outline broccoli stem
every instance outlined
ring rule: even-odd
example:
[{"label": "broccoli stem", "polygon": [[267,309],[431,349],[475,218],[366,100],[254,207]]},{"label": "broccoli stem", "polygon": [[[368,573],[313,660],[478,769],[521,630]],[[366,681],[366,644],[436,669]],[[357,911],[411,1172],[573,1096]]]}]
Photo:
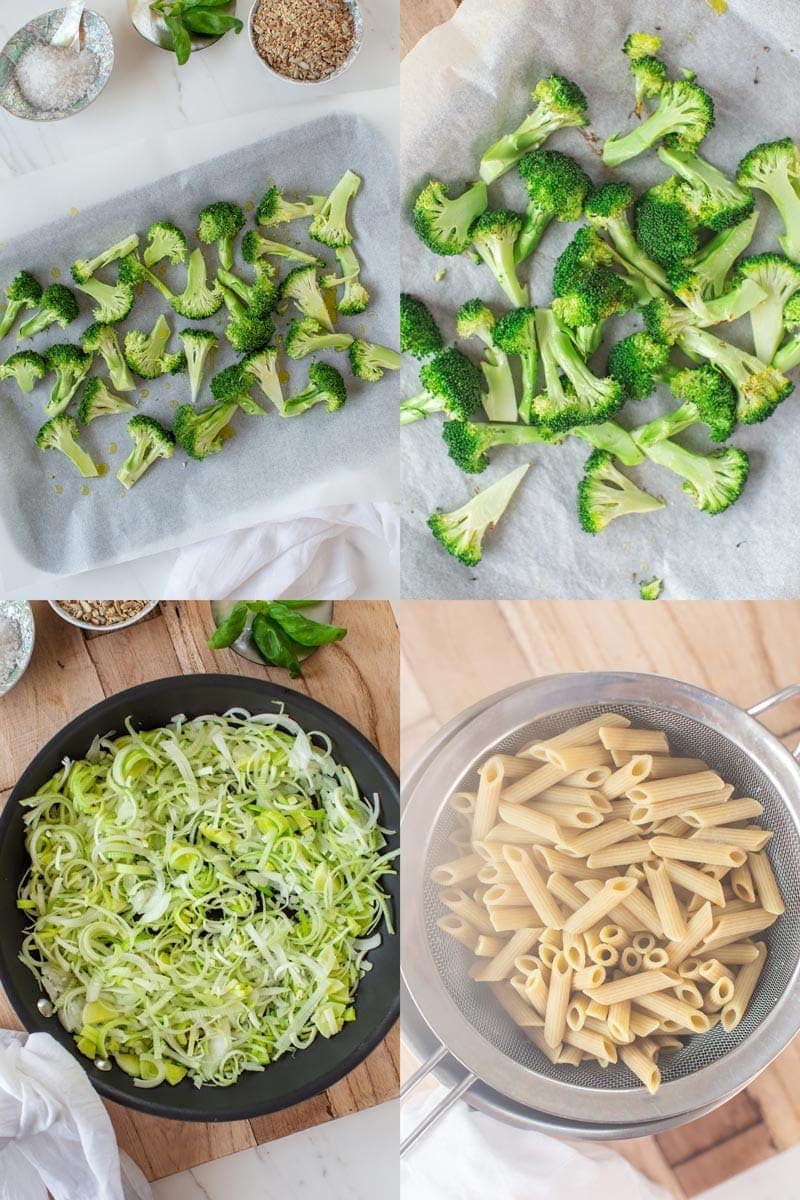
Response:
[{"label": "broccoli stem", "polygon": [[482,405],[489,421],[515,422],[518,416],[516,391],[510,365],[504,351],[490,348],[480,365],[488,390],[482,397]]},{"label": "broccoli stem", "polygon": [[773,364],[776,369],[784,373],[793,369],[800,364],[800,334],[796,334],[783,345],[777,352],[773,360]]},{"label": "broccoli stem", "polygon": [[422,391],[417,395],[402,401],[400,408],[400,424],[405,425],[424,418],[434,413],[442,411],[442,405],[439,399],[426,391]]},{"label": "broccoli stem", "polygon": [[553,218],[551,214],[529,205],[515,248],[515,262],[518,264],[524,261],[536,248]]},{"label": "broccoli stem", "polygon": [[784,298],[774,293],[766,293],[761,302],[751,306],[750,315],[756,357],[767,363],[771,363],[779,347],[783,331],[783,320]]},{"label": "broccoli stem", "polygon": [[775,173],[771,179],[768,192],[785,225],[786,233],[777,240],[788,257],[795,261],[800,261],[800,197],[787,174]]},{"label": "broccoli stem", "polygon": [[603,162],[611,168],[619,166],[630,159],[639,155],[674,130],[675,114],[670,105],[662,105],[638,127],[621,137],[617,136],[607,139],[603,149]]},{"label": "broccoli stem", "polygon": [[24,306],[24,302],[9,300],[3,312],[2,320],[0,318],[0,340],[2,340],[10,331]]},{"label": "broccoli stem", "polygon": [[612,420],[594,425],[573,427],[570,431],[570,435],[580,438],[597,449],[607,451],[625,465],[634,466],[642,463],[644,456],[629,432]]},{"label": "broccoli stem", "polygon": [[628,267],[633,269],[657,285],[658,293],[648,288],[649,294],[656,297],[670,290],[666,272],[644,253],[638,245],[626,220],[609,221],[607,228],[609,235],[616,250]]},{"label": "broccoli stem", "polygon": [[655,418],[635,431],[633,436],[637,445],[644,448],[673,437],[696,423],[698,419],[696,407],[692,403],[687,401],[672,412]]},{"label": "broccoli stem", "polygon": [[709,281],[707,289],[713,299],[725,293],[727,276],[736,260],[750,246],[758,219],[758,213],[754,212],[751,217],[733,227],[719,232],[707,243],[699,253],[687,261],[686,266],[701,273]]},{"label": "broccoli stem", "polygon": [[526,153],[542,144],[550,134],[560,127],[560,123],[543,105],[538,105],[514,131],[502,137],[483,154],[480,166],[480,177],[487,185],[499,178],[514,166]]}]

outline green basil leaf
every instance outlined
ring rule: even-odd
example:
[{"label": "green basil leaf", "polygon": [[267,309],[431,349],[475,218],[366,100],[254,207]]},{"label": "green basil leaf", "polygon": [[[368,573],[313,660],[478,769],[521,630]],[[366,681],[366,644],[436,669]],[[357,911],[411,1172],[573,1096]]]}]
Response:
[{"label": "green basil leaf", "polygon": [[184,11],[188,13],[197,8],[225,8],[230,2],[230,0],[182,0],[182,6]]},{"label": "green basil leaf", "polygon": [[242,21],[226,13],[221,13],[213,9],[205,8],[196,8],[184,11],[183,18],[186,27],[192,32],[207,36],[213,36],[222,35],[231,30],[240,33],[243,27]]},{"label": "green basil leaf", "polygon": [[188,62],[192,51],[190,34],[180,16],[174,12],[164,16],[165,23],[173,39],[173,46],[179,66],[183,66]]},{"label": "green basil leaf", "polygon": [[218,627],[207,643],[210,648],[216,650],[231,646],[243,632],[248,616],[248,605],[244,602],[237,602],[227,617]]},{"label": "green basil leaf", "polygon": [[270,615],[291,639],[303,646],[309,647],[318,646],[341,640],[345,637],[347,629],[316,622],[277,600],[270,605]]},{"label": "green basil leaf", "polygon": [[323,602],[317,600],[283,600],[279,602],[286,607],[292,609],[302,609],[316,606]]},{"label": "green basil leaf", "polygon": [[273,621],[262,613],[258,613],[254,618],[252,628],[252,636],[257,649],[267,663],[286,669],[293,680],[301,675],[300,665],[291,641]]}]

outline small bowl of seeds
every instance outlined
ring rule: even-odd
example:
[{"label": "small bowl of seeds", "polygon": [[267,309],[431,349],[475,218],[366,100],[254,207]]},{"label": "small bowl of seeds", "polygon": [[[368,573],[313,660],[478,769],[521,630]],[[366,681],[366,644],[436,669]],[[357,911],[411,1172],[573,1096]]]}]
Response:
[{"label": "small bowl of seeds", "polygon": [[119,629],[135,624],[151,612],[159,602],[142,600],[59,600],[48,602],[57,615],[67,622],[82,629],[95,631]]},{"label": "small bowl of seeds", "polygon": [[356,59],[363,41],[363,20],[357,0],[254,0],[248,22],[251,45],[268,71],[286,82],[302,85],[326,83],[342,75]]}]

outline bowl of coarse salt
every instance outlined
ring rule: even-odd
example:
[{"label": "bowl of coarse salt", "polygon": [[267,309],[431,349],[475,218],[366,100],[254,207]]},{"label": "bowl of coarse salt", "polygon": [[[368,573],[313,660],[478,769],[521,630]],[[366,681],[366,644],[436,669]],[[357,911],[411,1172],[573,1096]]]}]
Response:
[{"label": "bowl of coarse salt", "polygon": [[0,105],[11,114],[22,119],[50,122],[73,116],[84,109],[97,98],[109,80],[114,62],[114,46],[110,28],[102,16],[90,10],[83,11],[78,41],[72,47],[53,44],[61,28],[68,10],[63,8],[42,14],[17,31],[0,52]]},{"label": "bowl of coarse salt", "polygon": [[254,0],[249,15],[248,26],[251,45],[265,68],[274,76],[288,83],[303,85],[326,83],[341,76],[353,64],[361,49],[364,33],[362,16],[357,0]]},{"label": "bowl of coarse salt", "polygon": [[34,619],[31,607],[26,601],[0,601],[0,697],[4,696],[17,683],[24,673],[31,659],[35,637]]}]

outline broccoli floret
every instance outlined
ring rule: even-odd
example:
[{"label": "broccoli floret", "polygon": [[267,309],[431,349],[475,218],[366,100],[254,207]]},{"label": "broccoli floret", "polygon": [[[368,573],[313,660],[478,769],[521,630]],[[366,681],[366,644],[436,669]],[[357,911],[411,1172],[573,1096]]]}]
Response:
[{"label": "broccoli floret", "polygon": [[133,234],[116,243],[90,260],[77,260],[72,264],[71,272],[74,282],[79,285],[84,284],[94,276],[99,269],[136,251],[139,243],[138,234]]},{"label": "broccoli floret", "polygon": [[443,348],[443,339],[436,323],[423,301],[403,291],[400,295],[400,341],[401,351],[419,359],[428,358]]},{"label": "broccoli floret", "polygon": [[356,315],[366,310],[370,300],[369,292],[359,280],[360,264],[351,245],[335,250],[339,265],[340,275],[327,274],[321,278],[321,287],[328,289],[343,286],[342,294],[337,303],[337,310],[344,315]]},{"label": "broccoli floret", "polygon": [[639,465],[643,460],[644,456],[629,432],[613,420],[592,425],[572,427],[569,431],[569,436],[580,438],[599,450],[606,451],[625,465],[632,466]]},{"label": "broccoli floret", "polygon": [[779,240],[782,249],[789,258],[800,262],[800,149],[789,137],[775,142],[759,144],[747,153],[740,162],[737,170],[736,181],[740,186],[764,191],[771,198],[781,217],[786,232]]},{"label": "broccoli floret", "polygon": [[700,423],[707,425],[711,440],[717,442],[726,441],[731,435],[736,424],[737,394],[733,385],[723,374],[710,364],[706,363],[696,368],[671,369],[667,376],[672,393],[684,403],[671,413],[656,418],[634,431],[633,436],[639,446],[673,437],[693,424]]},{"label": "broccoli floret", "polygon": [[640,598],[645,601],[654,601],[660,598],[664,587],[663,579],[654,576],[651,580],[640,580],[639,589]]},{"label": "broccoli floret", "polygon": [[313,217],[308,231],[311,238],[333,249],[349,245],[353,240],[347,225],[348,207],[351,199],[356,195],[362,182],[360,177],[348,169],[335,186]]},{"label": "broccoli floret", "polygon": [[686,205],[686,188],[682,181],[673,176],[645,192],[635,204],[636,237],[641,248],[649,257],[664,268],[668,268],[696,253],[699,245],[696,221]]},{"label": "broccoli floret", "polygon": [[155,420],[145,415],[137,414],[128,421],[128,431],[133,442],[133,449],[117,473],[117,478],[126,489],[130,489],[154,463],[159,458],[171,458],[174,452],[175,437]]},{"label": "broccoli floret", "polygon": [[630,285],[613,271],[605,267],[597,267],[574,279],[569,286],[554,287],[555,297],[552,303],[553,311],[560,322],[575,331],[575,339],[580,351],[588,357],[599,346],[605,323],[611,316],[628,311],[635,305],[636,298]]},{"label": "broccoli floret", "polygon": [[284,403],[283,392],[278,363],[278,350],[273,348],[268,348],[246,356],[241,363],[242,369],[250,374],[257,383],[264,394],[275,406],[279,413],[283,412]]},{"label": "broccoli floret", "polygon": [[205,372],[212,369],[218,344],[218,340],[215,334],[209,330],[195,329],[188,328],[180,332],[179,337],[184,349],[190,384],[190,391],[192,403],[196,402],[201,388]]},{"label": "broccoli floret", "polygon": [[242,257],[246,263],[254,264],[267,256],[274,256],[298,263],[318,266],[322,264],[320,259],[296,247],[266,238],[256,230],[250,230],[244,234],[241,245]]},{"label": "broccoli floret", "polygon": [[621,182],[612,182],[599,188],[588,197],[585,204],[585,215],[591,226],[599,231],[606,231],[617,252],[628,265],[650,279],[662,289],[666,289],[668,285],[666,274],[662,267],[643,252],[637,243],[628,220],[627,211],[633,200],[633,192],[629,185]]},{"label": "broccoli floret", "polygon": [[190,457],[201,460],[210,454],[221,450],[225,440],[224,431],[236,411],[238,406],[236,402],[222,401],[213,404],[201,410],[195,410],[192,405],[182,405],[176,410],[173,426],[173,432],[176,440]]},{"label": "broccoli floret", "polygon": [[647,332],[640,331],[629,335],[613,346],[609,354],[607,368],[608,374],[618,381],[627,400],[642,400],[652,393],[658,381],[667,377],[669,370],[669,346],[666,342],[652,338]]},{"label": "broccoli floret", "polygon": [[315,216],[321,209],[327,197],[314,195],[308,197],[306,201],[290,201],[285,199],[277,187],[271,186],[265,193],[260,202],[257,211],[257,220],[260,225],[271,226],[287,223],[297,219]]},{"label": "broccoli floret", "polygon": [[376,382],[382,378],[385,370],[396,370],[400,368],[401,362],[401,355],[396,351],[378,344],[368,342],[362,339],[357,339],[349,346],[349,359],[352,372],[356,377],[369,382]]},{"label": "broccoli floret", "polygon": [[203,320],[217,312],[223,303],[223,293],[216,281],[209,286],[207,280],[207,269],[201,248],[197,248],[191,252],[188,260],[186,284],[183,292],[177,296],[172,292],[165,282],[147,268],[140,266],[140,274],[150,282],[169,303],[176,313],[188,320]]},{"label": "broccoli floret", "polygon": [[37,313],[18,328],[17,341],[32,337],[56,323],[63,329],[79,315],[78,305],[74,295],[68,288],[60,284],[51,284],[41,294]]},{"label": "broccoli floret", "polygon": [[518,307],[526,306],[528,302],[528,288],[521,284],[516,274],[515,263],[516,244],[522,228],[522,217],[517,213],[507,210],[491,210],[483,213],[473,224],[471,231],[472,242],[478,254],[490,269],[499,285],[512,304]]},{"label": "broccoli floret", "polygon": [[659,92],[657,108],[642,124],[624,136],[615,135],[606,140],[603,150],[603,161],[610,167],[616,167],[663,140],[668,147],[692,151],[698,147],[714,124],[714,108],[712,98],[694,82],[685,79],[674,81],[666,81]]},{"label": "broccoli floret", "polygon": [[481,561],[484,538],[489,528],[496,526],[506,510],[529,465],[524,464],[506,475],[474,497],[461,507],[449,513],[436,513],[430,516],[427,523],[433,534],[450,554],[466,565],[472,566]]},{"label": "broccoli floret", "polygon": [[134,303],[134,289],[131,283],[120,277],[115,285],[90,277],[84,282],[76,284],[77,288],[89,296],[95,303],[92,313],[95,322],[106,324],[119,323],[129,315]]},{"label": "broccoli floret", "polygon": [[313,353],[328,349],[342,351],[348,349],[354,339],[351,334],[333,333],[326,333],[318,323],[309,318],[292,321],[284,339],[284,346],[287,356],[292,359],[299,359]]},{"label": "broccoli floret", "polygon": [[518,414],[521,420],[527,423],[531,421],[533,400],[537,393],[538,361],[539,357],[535,328],[535,308],[524,307],[512,310],[505,314],[495,323],[492,333],[494,345],[508,354],[513,354],[519,358],[521,371],[521,395],[518,407]]},{"label": "broccoli floret", "polygon": [[245,214],[239,206],[231,202],[219,201],[206,206],[200,213],[198,219],[197,235],[199,240],[206,244],[216,243],[221,266],[229,271],[233,265],[233,248],[235,239],[245,224]]},{"label": "broccoli floret", "polygon": [[[533,411],[537,421],[554,431],[566,431],[576,425],[580,426],[602,422],[614,415],[624,403],[624,394],[620,385],[613,377],[599,378],[594,375],[580,356],[570,336],[557,323],[551,310],[537,309],[536,314],[536,334],[545,377],[546,391],[533,399]],[[561,371],[568,379],[567,385],[561,380]]]},{"label": "broccoli floret", "polygon": [[549,224],[554,220],[562,222],[579,220],[585,200],[593,185],[588,175],[574,159],[558,151],[538,148],[523,157],[518,168],[529,197],[526,215],[515,247],[515,256],[517,264],[528,257],[539,243]]},{"label": "broccoli floret", "polygon": [[746,453],[740,449],[731,447],[718,450],[707,456],[692,452],[669,440],[663,440],[641,445],[648,458],[684,478],[683,490],[689,494],[696,508],[713,515],[723,512],[738,499],[744,488],[749,472],[749,459]]},{"label": "broccoli floret", "polygon": [[236,318],[248,315],[258,318],[266,318],[275,310],[279,297],[279,289],[261,274],[257,275],[253,283],[249,284],[232,272],[222,269],[218,272],[217,281],[222,290],[224,303],[232,316]]},{"label": "broccoli floret", "polygon": [[289,417],[303,413],[319,403],[324,403],[329,412],[335,412],[343,406],[347,397],[345,383],[340,373],[333,367],[326,363],[313,363],[309,369],[309,382],[305,389],[293,396],[287,398],[284,404],[282,415]]},{"label": "broccoli floret", "polygon": [[678,277],[682,278],[687,274],[691,275],[693,288],[704,299],[715,298],[723,295],[728,286],[727,277],[735,261],[748,247],[752,240],[759,214],[755,212],[739,225],[719,232],[694,255],[672,268],[678,272]]},{"label": "broccoli floret", "polygon": [[742,259],[737,267],[736,280],[757,285],[763,294],[763,299],[749,310],[756,356],[766,363],[772,362],[783,336],[785,306],[792,295],[800,289],[800,265],[776,253],[762,253]]},{"label": "broccoli floret", "polygon": [[84,478],[98,477],[99,472],[97,467],[86,452],[81,447],[78,442],[79,434],[78,426],[73,418],[64,413],[53,417],[40,428],[36,436],[36,444],[40,450],[57,450],[64,454],[76,467]]},{"label": "broccoli floret", "polygon": [[250,394],[250,389],[254,383],[253,376],[240,364],[235,364],[226,368],[213,377],[210,384],[212,395],[215,401],[236,403],[242,410],[252,415],[263,415],[264,409],[253,400]]},{"label": "broccoli floret", "polygon": [[5,363],[0,363],[0,380],[13,379],[22,393],[28,394],[33,391],[36,384],[43,379],[48,369],[45,359],[35,351],[25,350],[11,355]]},{"label": "broccoli floret", "polygon": [[698,318],[690,310],[671,304],[667,299],[653,299],[643,310],[645,329],[651,338],[667,345],[674,345],[687,330],[698,326]]},{"label": "broccoli floret", "polygon": [[446,348],[421,368],[420,379],[424,390],[414,397],[406,400],[401,405],[400,424],[407,424],[437,412],[444,412],[453,417],[468,419],[481,404],[481,375],[471,360],[454,348]]},{"label": "broccoli floret", "polygon": [[535,107],[513,132],[504,136],[483,154],[480,165],[480,178],[487,183],[491,183],[512,168],[526,153],[541,146],[552,133],[561,128],[572,126],[585,126],[587,122],[587,101],[585,95],[575,83],[559,75],[553,75],[537,82],[531,94]]},{"label": "broccoli floret", "polygon": [[145,334],[139,331],[130,331],[125,335],[123,353],[125,361],[131,371],[143,378],[154,379],[164,374],[174,374],[186,369],[186,356],[182,353],[168,353],[166,349],[171,335],[170,327],[164,316],[160,314],[150,334]]},{"label": "broccoli floret", "polygon": [[696,315],[698,324],[706,326],[732,321],[761,307],[768,293],[753,279],[738,274],[728,289],[722,296],[705,299],[701,294],[706,280],[690,269],[678,265],[670,268],[669,277],[674,294]]},{"label": "broccoli floret", "polygon": [[661,46],[661,39],[654,35],[637,32],[629,35],[623,46],[623,51],[630,60],[630,70],[635,83],[636,91],[635,112],[637,116],[641,114],[645,100],[659,94],[667,80],[666,67],[656,56]]},{"label": "broccoli floret", "polygon": [[511,368],[505,351],[494,343],[493,334],[495,323],[495,316],[482,300],[474,299],[462,305],[457,314],[456,327],[458,335],[463,338],[478,337],[487,349],[480,366],[488,389],[482,398],[484,410],[491,421],[512,422],[517,419],[517,397]]},{"label": "broccoli floret", "polygon": [[40,302],[42,294],[41,284],[27,271],[21,271],[12,280],[5,289],[7,303],[0,318],[0,339],[4,338],[11,330],[22,311],[36,307]]},{"label": "broccoli floret", "polygon": [[185,261],[188,251],[187,239],[181,230],[171,222],[161,220],[151,224],[148,233],[148,242],[143,255],[144,266],[151,267],[166,258],[171,264],[178,264]]},{"label": "broccoli floret", "polygon": [[413,228],[420,239],[434,254],[450,256],[460,254],[466,250],[471,240],[471,229],[475,220],[487,209],[488,199],[486,185],[481,182],[472,183],[457,198],[449,199],[449,187],[438,180],[430,180],[418,196],[413,207]]},{"label": "broccoli floret", "polygon": [[255,353],[267,346],[274,336],[275,330],[274,322],[268,317],[254,315],[247,311],[243,315],[233,318],[227,325],[225,335],[230,344],[238,353],[245,354]]},{"label": "broccoli floret", "polygon": [[584,473],[578,485],[578,513],[581,526],[587,533],[596,534],[606,529],[612,520],[625,515],[656,511],[664,507],[665,503],[639,488],[616,468],[609,452],[595,449],[589,457],[584,468]]},{"label": "broccoli floret", "polygon": [[746,424],[754,424],[767,419],[777,407],[793,390],[793,384],[780,371],[741,349],[721,340],[707,330],[689,327],[679,336],[679,346],[691,357],[698,356],[705,359],[719,370],[730,380],[737,392],[737,421]]},{"label": "broccoli floret", "polygon": [[109,415],[133,410],[134,406],[126,400],[110,390],[102,379],[95,377],[88,379],[84,387],[77,412],[78,419],[85,425],[100,416]]},{"label": "broccoli floret", "polygon": [[136,385],[122,354],[114,325],[96,323],[88,326],[81,338],[83,350],[91,354],[99,353],[103,359],[108,370],[112,385],[118,391],[127,391],[134,390]]},{"label": "broccoli floret", "polygon": [[720,231],[739,224],[752,215],[755,206],[753,198],[746,190],[730,180],[719,170],[691,151],[659,147],[658,155],[662,162],[689,185],[689,190],[686,194],[686,204],[698,223],[715,231]]},{"label": "broccoli floret", "polygon": [[91,368],[92,356],[76,346],[69,344],[55,344],[46,349],[44,356],[47,370],[55,372],[56,378],[46,409],[48,416],[57,416],[64,412]]},{"label": "broccoli floret", "polygon": [[644,57],[657,54],[661,47],[661,39],[656,35],[638,31],[629,34],[622,48],[624,54],[628,56],[633,63]]},{"label": "broccoli floret", "polygon": [[800,362],[800,293],[796,293],[787,303],[784,309],[784,328],[792,334],[778,351],[773,360],[774,367],[783,372],[794,369]]},{"label": "broccoli floret", "polygon": [[460,420],[452,420],[444,423],[442,433],[450,456],[463,471],[474,474],[484,471],[489,464],[488,452],[494,447],[500,445],[519,445],[533,443],[550,443],[557,439],[557,435],[553,435],[540,428],[508,423],[485,423],[481,424]]},{"label": "broccoli floret", "polygon": [[282,282],[280,290],[281,298],[293,300],[299,312],[304,316],[309,317],[332,333],[334,326],[317,279],[316,267],[307,265],[297,267],[290,271]]}]

